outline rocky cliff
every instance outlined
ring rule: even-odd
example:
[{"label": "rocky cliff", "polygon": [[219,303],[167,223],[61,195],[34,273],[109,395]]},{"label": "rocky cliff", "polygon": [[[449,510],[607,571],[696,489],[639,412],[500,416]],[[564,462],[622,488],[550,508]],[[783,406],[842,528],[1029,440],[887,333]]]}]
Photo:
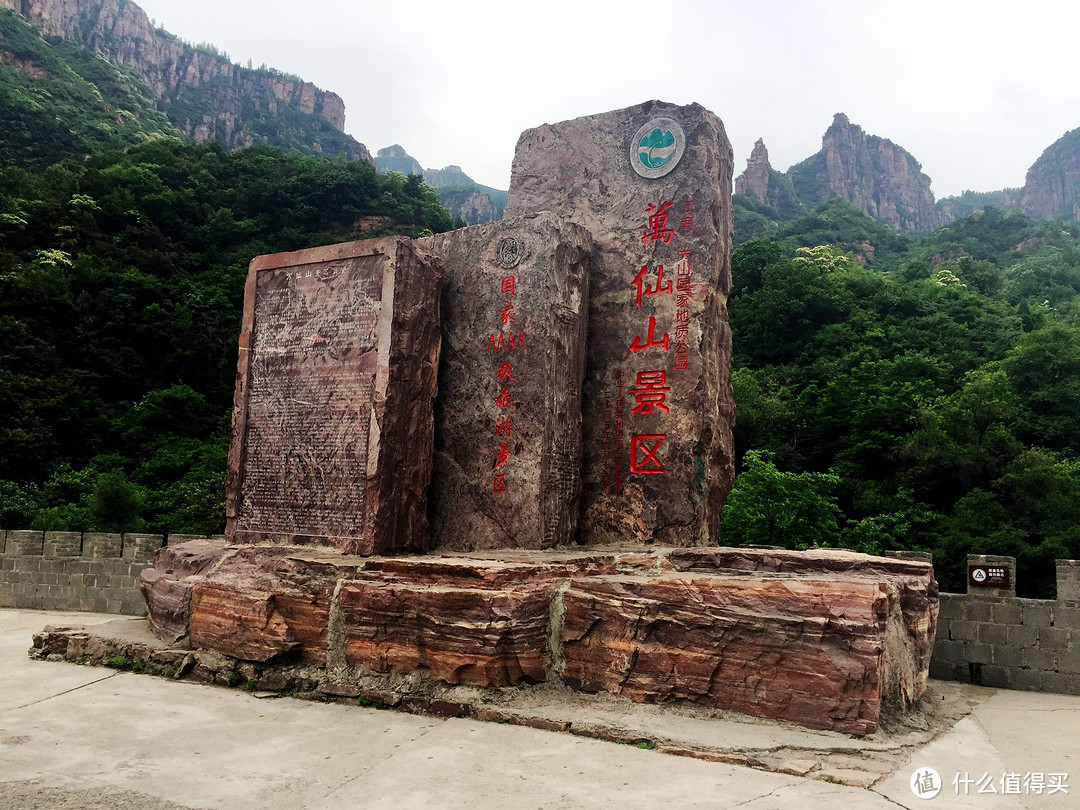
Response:
[{"label": "rocky cliff", "polygon": [[437,191],[443,204],[455,218],[459,218],[467,225],[484,224],[502,219],[508,192],[478,184],[457,165],[449,165],[441,169],[422,169],[421,164],[398,144],[379,149],[375,161],[380,172],[396,171],[406,175],[421,174],[426,184]]},{"label": "rocky cliff", "polygon": [[1020,202],[1021,210],[1028,216],[1043,218],[1061,218],[1071,221],[1080,221],[1080,128],[1067,133],[1045,150],[1028,171]]},{"label": "rocky cliff", "polygon": [[771,168],[767,149],[762,139],[758,138],[755,144],[745,170],[734,182],[734,194],[750,194],[761,202],[766,202]]},{"label": "rocky cliff", "polygon": [[222,54],[188,45],[162,29],[155,28],[143,10],[128,0],[0,0],[0,6],[14,11],[46,35],[80,43],[118,64],[130,67],[148,85],[176,128],[197,142],[215,138],[231,149],[262,142],[312,153],[333,153],[373,162],[367,148],[343,132],[345,112],[341,97],[296,78],[266,69],[253,70],[234,65]]},{"label": "rocky cliff", "polygon": [[755,145],[744,172],[735,181],[734,194],[745,194],[753,197],[771,209],[779,220],[786,221],[796,218],[805,212],[805,206],[797,196],[791,183],[785,175],[780,173],[771,166],[767,149],[762,139],[758,139]]},{"label": "rocky cliff", "polygon": [[381,172],[395,171],[407,176],[412,175],[423,175],[424,171],[419,162],[408,154],[400,145],[395,144],[378,150],[375,160],[377,168]]},{"label": "rocky cliff", "polygon": [[800,200],[810,206],[837,194],[851,202],[867,214],[900,230],[928,230],[940,224],[934,209],[934,198],[930,188],[930,178],[921,171],[921,166],[910,153],[889,140],[868,134],[839,112],[823,137],[821,152],[788,169],[787,176]]}]

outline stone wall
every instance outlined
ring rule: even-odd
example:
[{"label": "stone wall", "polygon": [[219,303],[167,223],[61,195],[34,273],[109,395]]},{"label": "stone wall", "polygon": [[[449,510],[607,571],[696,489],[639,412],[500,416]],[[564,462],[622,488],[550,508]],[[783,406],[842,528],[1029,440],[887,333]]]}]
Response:
[{"label": "stone wall", "polygon": [[[150,566],[156,552],[166,544],[166,536],[149,534],[121,534],[0,530],[0,607],[29,609],[72,610],[140,615],[145,613],[146,605],[139,589],[139,574]],[[194,539],[191,535],[170,535],[168,541],[174,544]]]},{"label": "stone wall", "polygon": [[1010,571],[1010,586],[1006,588],[978,588],[969,583],[967,594],[940,593],[940,612],[930,672],[932,677],[974,683],[990,687],[1075,694],[1080,694],[1080,560],[1061,560],[1057,562],[1057,600],[1021,599],[1015,596],[1015,559],[1010,557],[987,557],[970,555],[969,565],[986,564],[1006,566]]}]

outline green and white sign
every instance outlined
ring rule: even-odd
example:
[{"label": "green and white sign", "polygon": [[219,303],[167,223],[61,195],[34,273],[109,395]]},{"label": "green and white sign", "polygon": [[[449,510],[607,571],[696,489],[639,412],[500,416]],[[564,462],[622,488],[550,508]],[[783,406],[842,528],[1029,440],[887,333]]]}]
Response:
[{"label": "green and white sign", "polygon": [[650,179],[662,177],[671,172],[679,162],[684,152],[686,142],[685,135],[680,125],[673,119],[665,117],[651,119],[639,129],[631,140],[630,149],[630,162],[635,172],[640,176]]}]

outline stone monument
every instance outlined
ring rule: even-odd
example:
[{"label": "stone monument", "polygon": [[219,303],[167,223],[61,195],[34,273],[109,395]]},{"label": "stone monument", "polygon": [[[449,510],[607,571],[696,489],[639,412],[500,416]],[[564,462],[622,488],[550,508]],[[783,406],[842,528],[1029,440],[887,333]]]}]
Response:
[{"label": "stone monument", "polygon": [[394,238],[341,244],[255,258],[250,265],[246,287],[226,491],[226,538],[235,543],[266,542],[325,545],[360,554],[426,551],[429,543],[425,495],[430,478],[434,399],[440,344],[439,319],[440,267],[433,256],[408,239]]},{"label": "stone monument", "polygon": [[[690,703],[856,734],[873,733],[882,714],[907,710],[923,694],[938,611],[937,587],[929,560],[889,560],[843,551],[796,552],[714,548],[721,508],[733,481],[730,337],[726,317],[731,227],[731,152],[720,120],[700,107],[654,103],[530,130],[518,142],[507,221],[423,240],[374,240],[255,259],[248,279],[228,480],[228,545],[196,541],[162,549],[141,579],[155,633],[194,653],[172,652],[190,677],[228,681],[239,673],[260,688],[296,690],[459,714],[473,711],[483,689],[552,681],[583,692],[607,691],[641,702]],[[430,553],[424,496],[436,447],[432,510],[437,553]],[[444,263],[446,280],[440,361],[439,276]],[[574,535],[581,468],[581,530]]]},{"label": "stone monument", "polygon": [[494,548],[544,549],[574,543],[580,505],[581,423],[580,392],[585,360],[588,271],[593,243],[584,229],[545,212],[531,216],[457,230],[421,240],[444,262],[445,282],[442,300],[443,343],[436,408],[435,460],[431,491],[433,547],[442,550],[472,550]]},{"label": "stone monument", "polygon": [[730,376],[730,332],[725,311],[730,279],[732,151],[720,119],[698,105],[680,106],[653,101],[634,107],[531,129],[520,137],[514,158],[507,217],[547,209],[588,229],[598,250],[590,278],[589,343],[583,396],[584,446],[582,540],[587,543],[633,542],[681,547],[716,543],[721,509],[734,480],[732,437],[734,413]]}]

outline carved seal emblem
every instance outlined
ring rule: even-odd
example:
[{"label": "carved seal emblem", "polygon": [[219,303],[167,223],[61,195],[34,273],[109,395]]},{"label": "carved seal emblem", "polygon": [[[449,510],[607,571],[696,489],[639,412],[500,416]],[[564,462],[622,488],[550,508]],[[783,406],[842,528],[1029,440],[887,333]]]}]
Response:
[{"label": "carved seal emblem", "polygon": [[630,141],[630,164],[638,175],[648,179],[663,177],[674,169],[681,159],[685,150],[686,138],[681,126],[673,118],[659,117],[651,120],[642,125]]},{"label": "carved seal emblem", "polygon": [[513,237],[505,237],[500,241],[496,250],[495,260],[498,265],[506,270],[515,267],[520,261],[522,257],[522,249],[517,239]]}]

